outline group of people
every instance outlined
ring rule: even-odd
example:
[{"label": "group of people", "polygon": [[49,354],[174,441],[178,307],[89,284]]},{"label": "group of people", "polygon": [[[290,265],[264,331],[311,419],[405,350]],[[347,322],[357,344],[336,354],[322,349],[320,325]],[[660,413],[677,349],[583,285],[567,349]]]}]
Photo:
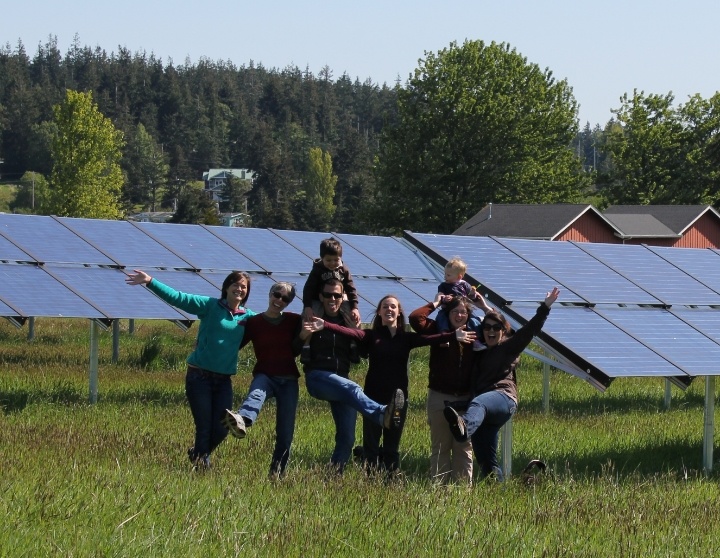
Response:
[{"label": "group of people", "polygon": [[[128,285],[143,285],[166,302],[199,318],[200,323],[195,348],[187,359],[186,393],[195,426],[195,440],[187,455],[194,469],[209,469],[211,452],[230,434],[243,439],[269,397],[277,401],[275,444],[270,466],[270,477],[283,477],[290,457],[299,394],[297,357],[303,366],[308,394],[329,404],[335,427],[335,443],[329,466],[340,474],[353,456],[357,412],[363,416],[362,456],[367,469],[393,473],[400,469],[399,447],[407,412],[409,355],[412,348],[430,345],[427,415],[431,436],[430,475],[440,482],[473,482],[473,452],[483,477],[494,474],[502,478],[497,460],[498,433],[517,408],[516,367],[521,353],[540,330],[559,291],[554,287],[529,323],[514,333],[504,315],[488,306],[484,298],[463,279],[467,266],[457,257],[448,262],[435,300],[409,314],[411,331],[406,330],[406,316],[398,297],[386,294],[378,303],[370,329],[361,329],[357,293],[350,273],[342,258],[342,245],[331,237],[320,242],[320,258],[315,261],[302,292],[303,315],[284,311],[297,295],[294,284],[275,282],[270,289],[267,310],[258,314],[244,307],[250,293],[251,276],[235,270],[224,279],[219,299],[179,292],[137,269],[126,278]],[[237,411],[233,410],[232,376],[237,373],[238,351],[251,342],[256,356],[249,392]],[[348,378],[351,366],[361,355],[369,359],[364,388]],[[472,299],[485,316],[474,317]]]}]

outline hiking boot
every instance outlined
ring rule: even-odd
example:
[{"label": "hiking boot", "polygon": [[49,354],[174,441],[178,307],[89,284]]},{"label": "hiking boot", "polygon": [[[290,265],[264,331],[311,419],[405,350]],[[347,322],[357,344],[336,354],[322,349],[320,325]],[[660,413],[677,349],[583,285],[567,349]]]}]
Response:
[{"label": "hiking boot", "polygon": [[225,415],[221,421],[222,425],[225,426],[234,437],[241,439],[246,436],[246,426],[244,418],[238,414],[226,409]]},{"label": "hiking boot", "polygon": [[384,428],[388,429],[399,428],[401,421],[401,413],[405,405],[405,399],[402,390],[397,389],[391,400],[385,409],[383,423]]},{"label": "hiking boot", "polygon": [[311,350],[310,346],[303,346],[301,351],[300,358],[300,363],[304,365],[308,365],[310,364],[312,360],[311,355]]},{"label": "hiking boot", "polygon": [[190,447],[187,452],[188,458],[192,464],[192,472],[203,472],[209,470],[211,467],[209,456],[207,454],[202,456],[195,454],[195,447]]},{"label": "hiking boot", "polygon": [[453,437],[459,442],[464,442],[468,439],[466,426],[464,420],[452,406],[446,406],[443,411],[444,416],[448,423]]}]

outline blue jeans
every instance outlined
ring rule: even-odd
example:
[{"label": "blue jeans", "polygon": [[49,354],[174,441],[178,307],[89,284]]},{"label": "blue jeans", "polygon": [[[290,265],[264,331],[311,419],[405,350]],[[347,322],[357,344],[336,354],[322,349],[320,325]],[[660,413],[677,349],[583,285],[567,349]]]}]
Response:
[{"label": "blue jeans", "polygon": [[335,446],[330,462],[341,470],[350,458],[355,439],[355,425],[358,412],[379,425],[383,424],[385,405],[381,405],[366,396],[358,384],[333,372],[320,370],[312,370],[305,374],[306,386],[310,395],[318,399],[330,402],[331,411],[336,428],[335,441]]},{"label": "blue jeans", "polygon": [[228,431],[221,423],[225,410],[232,407],[233,391],[232,393],[231,375],[213,373],[192,367],[188,367],[186,377],[186,394],[195,424],[195,440],[193,450],[189,453],[190,459],[194,461],[197,457],[208,456],[227,437]]},{"label": "blue jeans", "polygon": [[475,456],[481,468],[481,478],[494,472],[502,481],[502,474],[497,462],[497,448],[500,428],[512,417],[517,408],[516,402],[502,392],[492,391],[477,396],[469,403],[468,408],[463,417],[472,445]]},{"label": "blue jeans", "polygon": [[249,392],[238,413],[245,419],[247,424],[253,424],[257,419],[259,413],[266,399],[274,397],[277,405],[276,418],[276,440],[270,468],[271,473],[284,473],[290,454],[293,439],[299,391],[298,380],[293,378],[273,377],[260,373],[254,376],[249,388]]}]

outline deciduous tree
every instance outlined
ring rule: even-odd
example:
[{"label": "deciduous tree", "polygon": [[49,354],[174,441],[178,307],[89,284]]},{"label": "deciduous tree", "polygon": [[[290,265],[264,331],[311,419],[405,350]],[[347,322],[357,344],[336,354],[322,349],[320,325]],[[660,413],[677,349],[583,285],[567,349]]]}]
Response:
[{"label": "deciduous tree", "polygon": [[327,230],[335,214],[336,206],[334,202],[335,187],[339,178],[333,173],[332,156],[318,147],[312,147],[309,152],[307,169],[305,175],[305,187],[307,207],[311,227],[320,230]]},{"label": "deciduous tree", "polygon": [[570,148],[577,131],[577,104],[566,81],[556,81],[549,70],[542,70],[505,44],[466,41],[462,46],[455,43],[437,53],[427,53],[405,88],[398,90],[398,124],[384,130],[378,160],[378,197],[379,219],[387,224],[388,231],[409,228],[422,231],[451,232],[488,202],[517,203],[548,203],[576,201],[588,179],[581,173],[579,160]]},{"label": "deciduous tree", "polygon": [[58,131],[52,143],[53,170],[51,176],[51,192],[48,210],[55,215],[92,218],[116,219],[121,217],[120,195],[123,183],[123,175],[119,164],[123,142],[122,134],[114,127],[111,121],[101,114],[93,102],[91,93],[85,93],[68,90],[65,101],[54,107],[55,123]]}]

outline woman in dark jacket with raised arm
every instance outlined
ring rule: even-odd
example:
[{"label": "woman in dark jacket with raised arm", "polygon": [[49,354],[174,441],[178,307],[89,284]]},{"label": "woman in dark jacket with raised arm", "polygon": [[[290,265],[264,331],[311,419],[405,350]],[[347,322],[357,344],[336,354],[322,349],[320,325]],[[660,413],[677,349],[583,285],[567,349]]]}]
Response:
[{"label": "woman in dark jacket with raised arm", "polygon": [[497,450],[499,430],[516,412],[518,399],[517,393],[516,370],[520,355],[540,331],[550,311],[550,307],[558,298],[560,291],[556,286],[546,297],[534,316],[527,324],[511,335],[510,325],[504,315],[495,311],[489,312],[484,318],[482,324],[483,334],[487,349],[476,354],[472,376],[472,382],[474,398],[470,402],[466,412],[462,415],[450,406],[445,407],[444,413],[454,437],[457,441],[471,440],[475,456],[481,468],[481,474],[484,478],[493,472],[502,480],[502,474],[497,463]]}]

